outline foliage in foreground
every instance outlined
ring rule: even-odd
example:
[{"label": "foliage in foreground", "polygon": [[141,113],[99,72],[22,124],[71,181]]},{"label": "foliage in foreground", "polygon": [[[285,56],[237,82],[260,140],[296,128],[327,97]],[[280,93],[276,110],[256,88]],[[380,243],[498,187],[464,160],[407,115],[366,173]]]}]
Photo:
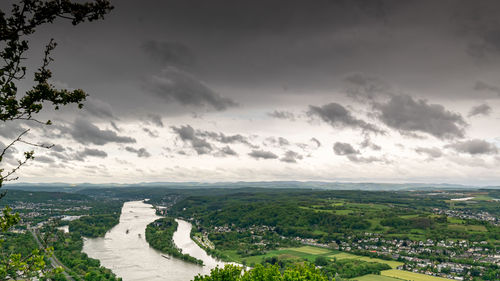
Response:
[{"label": "foliage in foreground", "polygon": [[272,281],[328,281],[329,279],[320,271],[310,264],[303,265],[298,265],[288,268],[281,272],[277,265],[256,265],[255,268],[245,271],[240,267],[232,265],[227,265],[222,269],[218,267],[212,270],[210,275],[203,276],[199,275],[194,278],[194,281]]},{"label": "foliage in foreground", "polygon": [[[86,97],[86,93],[79,89],[73,91],[56,89],[50,82],[52,74],[48,66],[53,59],[50,56],[52,50],[56,47],[56,43],[51,39],[44,49],[40,67],[34,72],[33,83],[33,88],[24,93],[18,92],[18,83],[23,80],[28,72],[25,62],[29,44],[28,37],[34,33],[38,27],[52,23],[58,18],[69,19],[74,25],[103,18],[112,8],[111,4],[106,0],[99,0],[87,3],[79,3],[68,0],[22,0],[17,3],[13,4],[10,13],[0,9],[0,56],[2,63],[0,67],[0,118],[1,126],[16,120],[31,121],[49,125],[50,121],[42,122],[36,119],[36,115],[41,112],[44,106],[51,104],[56,111],[61,106],[72,104],[78,104],[80,108]],[[50,271],[43,251],[50,257],[52,249],[36,250],[25,256],[18,253],[0,256],[0,280],[37,277],[43,276],[46,271]],[[35,147],[51,148],[50,145],[32,143],[23,139],[29,130],[19,126],[21,132],[8,144],[0,143],[0,189],[5,181],[17,180],[16,173],[27,161],[34,159],[34,151],[24,151],[22,158],[13,165],[7,169],[4,160],[10,157],[15,145],[19,143]],[[5,207],[0,217],[0,233],[4,233],[19,222],[19,216],[11,213],[11,209]],[[53,274],[57,274],[61,270],[56,270]],[[1,193],[0,199],[5,195]]]}]

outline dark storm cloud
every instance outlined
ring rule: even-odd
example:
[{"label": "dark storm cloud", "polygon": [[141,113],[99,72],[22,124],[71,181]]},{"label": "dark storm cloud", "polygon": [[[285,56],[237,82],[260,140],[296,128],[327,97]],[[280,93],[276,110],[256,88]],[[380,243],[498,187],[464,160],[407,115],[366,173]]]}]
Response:
[{"label": "dark storm cloud", "polygon": [[473,155],[486,154],[498,154],[498,149],[496,145],[488,142],[484,140],[476,139],[472,139],[474,140],[469,140],[455,143],[447,145],[446,147],[451,148],[460,153],[465,153]]},{"label": "dark storm cloud", "polygon": [[442,156],[443,154],[440,148],[434,147],[426,148],[428,147],[419,147],[414,150],[419,154],[423,154],[427,156],[431,159],[434,158],[438,158]]},{"label": "dark storm cloud", "polygon": [[492,110],[492,108],[487,104],[480,104],[482,105],[473,106],[469,112],[468,117],[471,117],[479,115],[489,116]]},{"label": "dark storm cloud", "polygon": [[252,150],[252,152],[248,153],[249,156],[255,159],[277,159],[278,157],[277,155],[270,151],[260,150]]},{"label": "dark storm cloud", "polygon": [[483,81],[477,81],[475,85],[474,84],[474,89],[478,91],[487,91],[492,92],[500,96],[500,87],[493,85],[490,84]]},{"label": "dark storm cloud", "polygon": [[204,107],[221,111],[238,104],[231,99],[224,97],[210,89],[206,84],[197,79],[191,74],[172,67],[168,67],[162,71],[160,75],[154,76],[148,88],[158,96],[164,99],[168,102],[175,102],[185,106]]},{"label": "dark storm cloud", "polygon": [[284,119],[288,120],[295,121],[296,118],[294,113],[287,111],[283,111],[275,110],[272,112],[268,113],[268,116],[279,119]]},{"label": "dark storm cloud", "polygon": [[187,46],[181,43],[177,42],[161,42],[152,40],[145,42],[142,46],[143,50],[154,60],[163,64],[163,65],[186,66],[192,66],[195,61],[195,57],[191,49]]},{"label": "dark storm cloud", "polygon": [[366,122],[362,120],[356,118],[343,106],[337,103],[331,103],[321,106],[314,106],[310,105],[307,114],[310,116],[314,116],[318,117],[325,122],[330,124],[333,128],[342,128],[347,127],[355,129],[361,129],[365,132],[379,133],[383,133],[383,131],[379,129],[374,125]]},{"label": "dark storm cloud", "polygon": [[74,122],[69,130],[69,134],[72,136],[74,140],[83,144],[87,144],[104,145],[108,143],[134,143],[137,141],[135,139],[130,137],[122,136],[117,135],[114,131],[108,130],[102,130],[87,120],[79,118]]},{"label": "dark storm cloud", "polygon": [[425,100],[419,99],[415,100],[413,97],[406,95],[393,96],[387,103],[378,103],[374,105],[375,109],[380,111],[379,119],[387,126],[404,133],[416,133],[420,132],[427,133],[439,139],[451,139],[464,137],[464,131],[467,124],[459,113],[452,112],[448,110],[443,106],[438,104],[430,104]]},{"label": "dark storm cloud", "polygon": [[138,157],[143,158],[147,158],[151,156],[151,154],[144,148],[140,148],[138,149],[128,146],[124,148],[126,149],[125,150],[132,153],[135,153]]},{"label": "dark storm cloud", "polygon": [[296,152],[291,150],[290,150],[285,153],[285,154],[281,159],[280,157],[280,161],[290,163],[297,163],[297,160],[299,160],[303,159],[303,156]]},{"label": "dark storm cloud", "polygon": [[189,144],[199,155],[211,153],[214,149],[212,145],[204,139],[200,138],[201,137],[196,136],[196,131],[189,125],[178,127],[172,126],[171,128],[178,136],[182,141]]}]

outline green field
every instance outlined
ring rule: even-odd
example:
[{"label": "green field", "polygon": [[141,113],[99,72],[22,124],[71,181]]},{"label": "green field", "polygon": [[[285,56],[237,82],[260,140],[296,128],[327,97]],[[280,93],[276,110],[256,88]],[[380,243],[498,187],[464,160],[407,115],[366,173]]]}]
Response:
[{"label": "green field", "polygon": [[452,230],[467,231],[486,232],[487,230],[485,226],[483,225],[469,225],[453,224],[449,224],[447,227]]},{"label": "green field", "polygon": [[[404,280],[413,281],[449,281],[450,279],[432,276],[423,274],[415,273],[407,271],[393,269],[391,270],[386,270],[381,272],[381,275],[390,277],[397,278]],[[378,279],[373,279],[376,280]]]},{"label": "green field", "polygon": [[225,254],[233,261],[240,263],[244,260],[248,264],[257,263],[261,263],[263,259],[273,257],[278,257],[282,259],[306,259],[313,263],[317,256],[329,256],[338,253],[338,251],[331,250],[317,247],[309,246],[304,246],[302,247],[292,248],[288,248],[270,251],[263,255],[259,255],[246,257],[242,257],[236,253],[236,250],[224,251],[222,252]]},{"label": "green field", "polygon": [[340,253],[328,256],[329,258],[346,259],[356,259],[369,262],[374,262],[387,264],[393,268],[397,268],[399,266],[404,264],[402,262],[385,260],[376,258],[372,258],[364,256],[360,256],[342,252],[343,253]]},{"label": "green field", "polygon": [[366,275],[349,279],[351,281],[401,281],[401,279],[382,275],[369,274],[367,275]]}]

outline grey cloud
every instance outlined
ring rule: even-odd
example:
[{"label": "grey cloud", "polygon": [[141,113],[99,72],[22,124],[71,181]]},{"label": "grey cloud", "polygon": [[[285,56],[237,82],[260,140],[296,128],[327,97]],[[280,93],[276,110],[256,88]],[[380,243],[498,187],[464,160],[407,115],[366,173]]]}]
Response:
[{"label": "grey cloud", "polygon": [[64,152],[66,150],[62,145],[58,144],[56,145],[54,145],[51,149],[52,151],[59,152]]},{"label": "grey cloud", "polygon": [[93,116],[101,118],[106,118],[110,119],[114,117],[111,106],[109,104],[102,101],[98,99],[89,97],[85,102],[83,107],[84,111],[88,113]]},{"label": "grey cloud", "polygon": [[154,60],[159,62],[165,65],[186,66],[190,66],[194,65],[195,57],[191,49],[187,46],[181,43],[177,42],[161,42],[153,40],[144,43],[142,46],[143,51],[147,54]]},{"label": "grey cloud", "polygon": [[159,137],[159,135],[157,131],[154,131],[148,128],[143,128],[143,131],[147,133],[150,137],[155,138]]},{"label": "grey cloud", "polygon": [[381,150],[381,147],[378,145],[372,142],[369,136],[367,135],[365,135],[365,137],[364,141],[360,144],[362,148],[364,148],[368,147],[372,149],[373,150]]},{"label": "grey cloud", "polygon": [[250,156],[256,159],[277,159],[278,157],[277,155],[270,151],[258,150],[251,150],[253,151],[247,154]]},{"label": "grey cloud", "polygon": [[176,102],[184,106],[206,107],[221,111],[238,104],[231,99],[224,97],[215,92],[203,83],[190,74],[181,70],[170,67],[162,71],[160,75],[153,77],[150,87],[151,91],[168,102]]},{"label": "grey cloud", "polygon": [[296,117],[294,113],[293,112],[285,111],[274,110],[273,112],[268,113],[268,116],[279,119],[284,119],[288,120],[295,121]]},{"label": "grey cloud", "polygon": [[361,153],[359,151],[354,149],[351,144],[347,143],[336,142],[333,147],[335,154],[344,156],[345,155],[353,155]]},{"label": "grey cloud", "polygon": [[488,142],[484,140],[476,139],[464,141],[447,145],[446,147],[451,148],[460,153],[465,153],[473,155],[486,154],[498,154],[498,149],[496,145]]},{"label": "grey cloud", "polygon": [[442,156],[443,155],[442,150],[436,147],[426,148],[428,147],[418,147],[414,150],[419,154],[424,154],[428,156],[430,158],[438,158]]},{"label": "grey cloud", "polygon": [[313,137],[313,138],[310,139],[310,141],[316,144],[317,148],[321,147],[321,142],[317,139]]},{"label": "grey cloud", "polygon": [[40,162],[49,164],[51,163],[55,163],[55,160],[53,158],[43,155],[39,156],[35,156],[35,159],[33,159],[37,162]]},{"label": "grey cloud", "polygon": [[115,122],[111,121],[110,123],[113,129],[117,131],[117,132],[121,132],[121,130],[117,125]]},{"label": "grey cloud", "polygon": [[427,133],[439,139],[447,139],[460,138],[464,137],[464,131],[467,124],[461,115],[447,110],[444,106],[437,104],[430,104],[425,100],[420,99],[416,100],[407,95],[394,96],[386,103],[378,103],[374,105],[375,109],[380,111],[379,119],[386,125],[401,132],[411,133],[420,132]]},{"label": "grey cloud", "polygon": [[469,112],[468,117],[471,117],[479,115],[483,115],[487,116],[491,113],[492,109],[488,104],[480,104],[482,105],[473,106]]},{"label": "grey cloud", "polygon": [[74,140],[83,144],[87,144],[104,145],[108,143],[134,143],[137,141],[131,137],[121,136],[117,135],[114,131],[108,130],[102,130],[93,124],[88,121],[84,119],[79,118],[75,120],[69,132],[69,133],[73,138]]},{"label": "grey cloud", "polygon": [[500,96],[500,87],[493,85],[490,84],[483,81],[477,81],[474,86],[474,90],[481,91],[487,91],[495,93]]},{"label": "grey cloud", "polygon": [[390,86],[382,80],[380,78],[369,76],[363,73],[354,73],[344,77],[344,82],[348,83],[345,90],[349,96],[358,99],[365,99],[374,100],[377,96],[382,95],[388,95],[390,91]]},{"label": "grey cloud", "polygon": [[266,142],[274,146],[277,146],[281,147],[290,145],[290,142],[285,138],[281,137],[275,138],[277,137],[268,137],[267,139],[266,137]]},{"label": "grey cloud", "polygon": [[256,148],[256,146],[251,143],[248,139],[248,138],[240,134],[231,135],[227,135],[223,133],[219,132],[220,133],[209,131],[204,131],[196,130],[195,134],[202,137],[206,137],[221,143],[228,144],[241,143],[246,145],[252,148]]},{"label": "grey cloud", "polygon": [[161,116],[156,114],[148,114],[147,116],[150,121],[155,125],[158,127],[163,128],[164,126]]},{"label": "grey cloud", "polygon": [[310,116],[317,116],[325,122],[329,123],[332,127],[339,128],[348,127],[356,129],[357,128],[361,128],[365,132],[380,133],[384,132],[378,128],[374,125],[366,122],[362,120],[356,118],[343,106],[337,103],[330,103],[319,107],[310,105],[307,114]]},{"label": "grey cloud", "polygon": [[280,161],[290,163],[297,163],[297,160],[299,160],[303,159],[303,156],[298,153],[294,151],[288,150],[285,154],[280,160]]},{"label": "grey cloud", "polygon": [[221,157],[232,156],[236,156],[239,154],[230,147],[226,145],[226,146],[219,149],[215,154],[215,156]]},{"label": "grey cloud", "polygon": [[173,126],[171,127],[173,131],[177,134],[182,141],[190,144],[193,149],[200,155],[203,154],[207,154],[213,151],[212,145],[205,140],[197,136],[195,130],[189,125],[178,127]]},{"label": "grey cloud", "polygon": [[95,149],[85,148],[84,150],[77,153],[78,156],[82,158],[91,157],[106,158],[108,155],[105,151],[97,149]]},{"label": "grey cloud", "polygon": [[333,149],[336,155],[346,156],[350,161],[358,163],[362,163],[383,162],[389,162],[385,159],[372,156],[367,157],[359,156],[360,152],[360,151],[355,149],[348,143],[346,143],[336,142],[333,147]]},{"label": "grey cloud", "polygon": [[144,148],[135,149],[135,148],[128,146],[124,148],[126,149],[125,150],[132,153],[135,153],[138,157],[143,158],[147,158],[151,156],[151,154]]},{"label": "grey cloud", "polygon": [[11,140],[11,141],[15,139],[25,130],[18,121],[11,121],[7,122],[2,122],[0,125],[0,136],[5,138]]}]

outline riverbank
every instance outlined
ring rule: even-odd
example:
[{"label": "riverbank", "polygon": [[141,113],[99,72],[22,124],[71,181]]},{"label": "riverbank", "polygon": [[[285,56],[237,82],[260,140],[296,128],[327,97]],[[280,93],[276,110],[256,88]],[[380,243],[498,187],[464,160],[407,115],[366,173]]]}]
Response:
[{"label": "riverbank", "polygon": [[179,248],[174,244],[173,239],[173,233],[178,229],[178,224],[173,218],[169,217],[165,217],[157,220],[149,224],[146,228],[146,240],[151,247],[171,256],[185,261],[200,265],[203,265],[203,261],[187,254],[183,254]]},{"label": "riverbank", "polygon": [[204,266],[202,266],[173,257],[169,259],[164,257],[166,255],[150,246],[146,239],[146,229],[148,225],[162,217],[156,215],[152,205],[141,201],[129,201],[124,204],[118,224],[106,233],[105,237],[86,239],[84,245],[83,250],[88,256],[99,260],[102,265],[111,270],[125,281],[189,281],[199,274],[204,275],[209,274],[211,269],[218,266],[223,268],[223,264],[210,257],[190,239],[191,224],[185,221],[176,219],[178,226],[172,237],[175,246],[184,253],[203,261]]}]

